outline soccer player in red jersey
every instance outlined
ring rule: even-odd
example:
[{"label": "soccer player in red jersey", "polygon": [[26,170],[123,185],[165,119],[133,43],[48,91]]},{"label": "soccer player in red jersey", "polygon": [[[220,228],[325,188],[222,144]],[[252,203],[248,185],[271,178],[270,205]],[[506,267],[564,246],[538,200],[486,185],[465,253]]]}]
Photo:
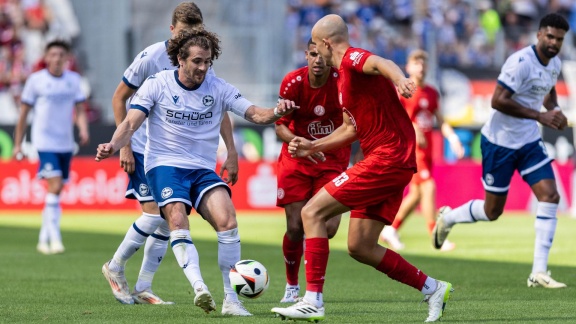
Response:
[{"label": "soccer player in red jersey", "polygon": [[[279,95],[280,99],[287,99],[298,103],[300,108],[293,113],[283,117],[276,122],[276,134],[284,143],[278,161],[277,182],[278,180],[277,206],[285,208],[287,228],[282,245],[286,268],[286,290],[281,302],[297,302],[299,291],[298,276],[301,260],[304,252],[303,239],[304,231],[300,212],[310,198],[327,183],[347,169],[350,158],[350,145],[326,153],[324,162],[319,164],[313,159],[292,158],[288,150],[288,143],[297,136],[315,140],[326,136],[342,125],[343,117],[338,101],[337,82],[338,73],[334,68],[328,67],[317,51],[314,43],[309,39],[306,55],[308,65],[290,72],[284,78],[280,87]],[[327,221],[327,234],[330,239],[336,234],[342,215],[338,215]]]},{"label": "soccer player in red jersey", "polygon": [[301,214],[305,233],[305,260],[307,284],[306,293],[301,301],[287,308],[275,308],[271,310],[285,319],[324,320],[323,289],[329,253],[329,247],[325,220],[351,210],[349,227],[348,246],[350,255],[358,261],[371,266],[396,280],[419,290],[424,294],[429,307],[428,323],[440,319],[453,287],[450,283],[433,279],[415,267],[395,252],[378,245],[378,239],[383,227],[391,224],[401,203],[404,189],[416,171],[415,147],[416,143],[414,128],[398,98],[397,91],[403,96],[411,97],[415,89],[415,83],[404,76],[399,67],[392,62],[362,49],[350,47],[347,25],[339,15],[327,15],[318,21],[312,29],[312,39],[327,65],[336,67],[339,73],[338,86],[339,101],[343,110],[344,123],[330,135],[313,141],[297,136],[289,143],[289,151],[293,156],[304,157],[320,152],[327,152],[359,140],[365,158],[324,186],[304,207]]},{"label": "soccer player in red jersey", "polygon": [[[435,206],[436,187],[432,172],[432,132],[435,120],[440,126],[442,134],[449,141],[451,149],[460,160],[464,155],[464,150],[458,137],[450,125],[444,121],[439,109],[439,94],[433,87],[425,83],[428,54],[422,50],[414,50],[409,54],[406,67],[406,71],[411,79],[416,85],[416,90],[411,98],[400,97],[400,101],[408,113],[416,133],[416,151],[417,173],[414,174],[410,183],[408,193],[404,198],[396,216],[391,226],[386,226],[380,236],[393,250],[400,250],[404,248],[404,244],[399,239],[397,232],[403,222],[414,210],[419,203],[421,212],[426,220],[430,235],[435,225],[436,204]],[[454,249],[455,245],[449,241],[445,241],[441,249],[447,251]]]}]

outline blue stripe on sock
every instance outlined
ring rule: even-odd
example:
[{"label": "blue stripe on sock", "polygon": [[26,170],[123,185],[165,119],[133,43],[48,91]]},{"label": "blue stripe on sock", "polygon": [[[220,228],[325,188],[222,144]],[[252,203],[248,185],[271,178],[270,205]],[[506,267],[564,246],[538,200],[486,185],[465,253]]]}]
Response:
[{"label": "blue stripe on sock", "polygon": [[178,239],[173,241],[172,240],[171,245],[172,247],[180,243],[192,244],[194,243],[190,240],[186,239]]},{"label": "blue stripe on sock", "polygon": [[153,233],[154,234],[151,234],[152,237],[163,241],[168,241],[169,239],[169,237],[168,236],[164,236]]},{"label": "blue stripe on sock", "polygon": [[537,219],[546,220],[550,220],[556,218],[556,217],[539,216],[538,216],[536,216]]},{"label": "blue stripe on sock", "polygon": [[475,201],[476,200],[472,200],[470,204],[469,211],[470,214],[473,221],[473,222],[477,222],[477,220],[473,215],[472,210],[472,206]]},{"label": "blue stripe on sock", "polygon": [[149,237],[147,236],[151,235],[144,232],[140,229],[137,227],[136,223],[133,223],[133,227],[136,232],[141,235],[145,237]]}]

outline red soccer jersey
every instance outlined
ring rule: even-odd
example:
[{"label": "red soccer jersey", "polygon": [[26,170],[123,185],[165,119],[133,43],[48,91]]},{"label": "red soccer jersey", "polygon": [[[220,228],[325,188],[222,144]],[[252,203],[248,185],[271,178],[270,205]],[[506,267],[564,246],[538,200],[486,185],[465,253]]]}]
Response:
[{"label": "red soccer jersey", "polygon": [[417,147],[417,149],[428,153],[432,153],[432,130],[433,130],[435,114],[439,107],[438,105],[439,97],[438,92],[432,87],[426,84],[423,88],[418,86],[412,98],[408,98],[400,97],[400,100],[407,112],[412,122],[417,125],[424,135],[426,139],[427,145],[424,149]]},{"label": "red soccer jersey", "polygon": [[416,168],[415,155],[415,132],[409,117],[399,100],[396,88],[390,80],[382,76],[364,74],[362,69],[366,59],[373,54],[363,49],[350,47],[345,53],[339,70],[340,74],[338,81],[339,99],[344,110],[349,116],[356,129],[358,139],[365,156],[376,150],[382,157],[381,162],[385,165],[391,165],[402,168]]},{"label": "red soccer jersey", "polygon": [[[338,92],[337,87],[338,72],[334,69],[332,69],[325,85],[319,88],[311,88],[308,77],[308,67],[306,66],[288,73],[284,78],[280,86],[279,97],[294,101],[300,108],[278,120],[276,124],[283,124],[287,126],[294,135],[313,140],[327,136],[337,128],[342,125],[343,121],[342,111],[339,105],[337,96]],[[335,163],[347,165],[350,157],[350,146],[323,153],[326,155],[326,163]],[[290,158],[287,148],[288,144],[284,142],[281,152],[285,157]],[[298,159],[302,163],[313,163],[305,159]],[[320,163],[317,167],[321,167]]]}]

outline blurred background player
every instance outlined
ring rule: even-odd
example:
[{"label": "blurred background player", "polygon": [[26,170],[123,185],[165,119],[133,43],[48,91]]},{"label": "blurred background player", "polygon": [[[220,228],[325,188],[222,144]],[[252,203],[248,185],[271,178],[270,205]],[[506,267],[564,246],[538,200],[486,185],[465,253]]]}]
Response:
[{"label": "blurred background player", "polygon": [[[386,226],[382,232],[381,237],[393,250],[400,250],[404,248],[404,244],[400,240],[397,231],[408,216],[415,210],[416,206],[420,203],[420,210],[426,221],[429,234],[431,234],[435,225],[436,203],[436,185],[432,173],[432,133],[435,119],[441,130],[442,134],[448,141],[452,150],[459,159],[464,156],[464,150],[458,137],[450,125],[444,121],[439,108],[439,94],[433,87],[425,83],[428,59],[427,53],[422,50],[414,50],[408,55],[406,70],[410,78],[416,85],[416,90],[411,98],[400,97],[401,102],[408,113],[416,133],[416,151],[417,173],[414,174],[410,183],[408,193],[404,198],[392,225]],[[441,249],[447,251],[454,249],[455,244],[446,240]]]},{"label": "blurred background player", "polygon": [[[552,279],[547,268],[549,252],[555,235],[558,205],[560,199],[551,162],[541,137],[538,122],[553,129],[563,129],[567,124],[567,120],[558,105],[555,85],[561,70],[561,61],[557,56],[561,49],[569,25],[563,17],[557,14],[548,14],[541,19],[539,26],[536,45],[526,47],[512,54],[503,65],[491,103],[493,108],[487,122],[481,130],[482,168],[482,181],[485,191],[485,200],[472,200],[452,210],[448,207],[441,208],[433,234],[433,244],[436,249],[441,247],[453,226],[458,223],[471,223],[481,221],[496,221],[503,212],[511,180],[515,170],[519,172],[525,182],[530,186],[538,201],[535,224],[535,246],[532,270],[527,281],[528,287],[565,288],[565,284]],[[542,105],[546,108],[546,112],[540,112]]]},{"label": "blurred background player", "polygon": [[452,289],[451,283],[440,281],[426,275],[395,252],[378,244],[379,236],[384,226],[391,224],[401,203],[404,189],[416,171],[415,150],[416,143],[414,131],[410,119],[398,99],[398,91],[402,96],[411,97],[415,89],[415,83],[406,77],[396,64],[363,49],[350,47],[348,27],[339,15],[328,15],[317,21],[312,30],[312,39],[319,53],[329,66],[333,66],[339,70],[338,88],[340,105],[344,111],[343,125],[326,137],[312,141],[297,136],[289,143],[289,152],[294,156],[304,157],[346,146],[358,139],[365,158],[327,184],[314,195],[302,209],[302,219],[306,238],[305,243],[306,277],[307,283],[305,296],[296,304],[286,308],[275,307],[271,310],[285,318],[313,321],[325,319],[323,291],[329,254],[326,220],[351,210],[348,237],[348,252],[357,261],[373,267],[391,278],[414,288],[422,292],[429,307],[426,322],[434,322],[441,318]]},{"label": "blurred background player", "polygon": [[[308,65],[288,73],[284,78],[280,86],[279,97],[296,102],[301,108],[276,122],[276,135],[284,142],[278,161],[277,182],[278,180],[277,206],[285,208],[287,227],[282,246],[286,268],[286,290],[281,302],[296,302],[299,294],[298,274],[303,253],[304,232],[301,215],[302,208],[314,194],[330,181],[347,169],[350,158],[350,147],[348,146],[325,153],[325,161],[318,163],[312,159],[292,158],[287,150],[288,144],[294,137],[298,136],[313,140],[326,136],[342,125],[342,112],[338,102],[337,78],[339,73],[333,68],[327,66],[310,39],[305,54]],[[328,238],[333,238],[339,227],[341,215],[338,215],[327,221]]]},{"label": "blurred background player", "polygon": [[183,30],[168,42],[167,52],[173,65],[178,66],[178,70],[166,70],[150,76],[139,89],[131,101],[131,108],[123,122],[118,126],[110,142],[98,146],[97,161],[107,158],[129,143],[130,138],[149,116],[148,134],[145,155],[146,178],[153,196],[169,225],[171,245],[176,258],[195,292],[194,304],[208,313],[217,309],[216,305],[200,273],[199,257],[190,235],[188,216],[193,206],[216,231],[218,242],[218,263],[223,274],[225,299],[222,308],[222,315],[251,316],[240,301],[228,278],[230,269],[240,260],[241,249],[235,211],[230,195],[230,188],[214,171],[216,164],[216,152],[222,120],[227,111],[231,111],[251,122],[259,124],[268,124],[297,108],[293,102],[280,99],[275,109],[268,109],[255,106],[241,95],[238,89],[208,71],[221,52],[218,37],[214,34],[202,29],[190,31]]},{"label": "blurred background player", "polygon": [[18,159],[22,159],[22,151],[21,144],[25,133],[28,113],[34,108],[31,133],[33,146],[37,149],[40,162],[38,176],[45,179],[47,183],[47,189],[37,250],[44,254],[54,254],[64,252],[60,230],[60,220],[62,212],[60,206],[60,194],[63,188],[64,182],[68,180],[71,159],[75,149],[74,134],[74,122],[79,130],[79,137],[81,146],[87,144],[89,140],[88,123],[84,105],[85,97],[80,88],[80,77],[78,73],[64,69],[70,50],[70,45],[63,41],[55,40],[46,44],[44,59],[48,67],[30,75],[26,82],[22,93],[20,117],[15,129],[13,156]]},{"label": "blurred background player", "polygon": [[[146,134],[147,122],[143,124],[132,137],[130,144],[120,149],[120,165],[128,174],[130,180],[126,193],[127,199],[137,199],[140,203],[142,210],[142,215],[132,224],[111,260],[103,266],[102,271],[108,282],[116,299],[123,304],[169,304],[153,293],[151,288],[153,278],[166,252],[170,233],[168,226],[160,214],[159,208],[153,198],[145,178],[144,163],[144,150],[146,142]],[[130,99],[137,90],[149,76],[164,70],[172,70],[177,69],[170,60],[166,51],[168,41],[162,41],[149,46],[137,55],[132,63],[125,71],[122,80],[118,85],[112,99],[112,103],[116,124],[119,125],[124,119],[129,108]],[[194,2],[182,2],[174,9],[170,29],[172,37],[178,34],[180,30],[200,27],[203,23],[202,13]],[[229,182],[236,183],[238,168],[238,160],[234,146],[229,116],[225,113],[221,132],[228,150],[228,160],[223,164],[222,171],[227,168]],[[126,263],[144,243],[145,241],[144,255],[140,272],[136,285],[131,294],[124,272]]]}]

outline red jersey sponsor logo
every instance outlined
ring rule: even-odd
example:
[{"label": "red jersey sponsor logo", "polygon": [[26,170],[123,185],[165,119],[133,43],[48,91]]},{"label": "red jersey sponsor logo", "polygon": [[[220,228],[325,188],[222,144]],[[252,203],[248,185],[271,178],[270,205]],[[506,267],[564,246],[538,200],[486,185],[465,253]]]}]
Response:
[{"label": "red jersey sponsor logo", "polygon": [[364,52],[361,53],[356,51],[350,54],[350,60],[353,61],[352,65],[355,66],[358,64],[364,55]]},{"label": "red jersey sponsor logo", "polygon": [[334,125],[332,121],[328,119],[329,124],[325,125],[323,125],[321,121],[314,121],[308,125],[308,132],[313,139],[318,139],[330,134],[334,131]]}]

